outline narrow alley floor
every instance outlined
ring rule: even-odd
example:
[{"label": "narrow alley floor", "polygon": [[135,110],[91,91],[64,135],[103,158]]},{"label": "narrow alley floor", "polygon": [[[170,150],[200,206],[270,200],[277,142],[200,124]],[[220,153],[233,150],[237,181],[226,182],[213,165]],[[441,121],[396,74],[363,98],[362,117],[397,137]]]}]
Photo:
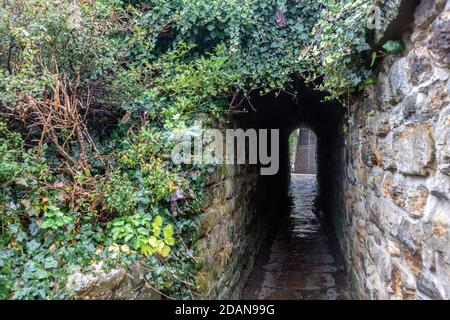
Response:
[{"label": "narrow alley floor", "polygon": [[349,291],[344,269],[339,255],[339,251],[329,234],[328,227],[322,223],[315,212],[314,203],[318,193],[315,175],[292,175],[290,189],[292,201],[291,211],[287,217],[283,218],[277,231],[272,239],[267,239],[262,251],[256,260],[254,268],[242,293],[242,299],[272,299],[301,300],[336,300],[349,299]]}]

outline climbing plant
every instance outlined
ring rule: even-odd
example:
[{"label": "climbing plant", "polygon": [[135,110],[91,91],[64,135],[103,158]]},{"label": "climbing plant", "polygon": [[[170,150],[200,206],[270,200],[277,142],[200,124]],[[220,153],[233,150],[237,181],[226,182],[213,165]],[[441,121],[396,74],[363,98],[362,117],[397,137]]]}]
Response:
[{"label": "climbing plant", "polygon": [[194,298],[197,293],[195,282],[197,221],[205,206],[204,190],[206,165],[175,165],[167,158],[174,144],[173,132],[187,127],[202,114],[221,117],[225,111],[242,109],[242,98],[250,93],[265,94],[272,90],[291,90],[292,75],[299,75],[336,98],[360,85],[370,74],[364,63],[365,52],[369,50],[365,33],[365,13],[371,1],[367,0],[207,0],[97,0],[89,1],[27,0],[7,0],[0,9],[0,266],[0,298],[27,299],[67,298],[66,278],[74,270],[88,271],[97,261],[106,261],[106,268],[138,261],[146,265],[146,281],[165,295],[177,298]]}]

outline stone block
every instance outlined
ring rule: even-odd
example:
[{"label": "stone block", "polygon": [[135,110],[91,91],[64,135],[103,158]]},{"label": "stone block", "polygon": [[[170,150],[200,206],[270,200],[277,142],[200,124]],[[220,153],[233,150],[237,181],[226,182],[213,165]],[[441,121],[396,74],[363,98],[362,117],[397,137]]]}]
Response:
[{"label": "stone block", "polygon": [[410,217],[417,219],[423,216],[428,197],[430,193],[428,189],[423,185],[416,185],[416,186],[408,184],[402,177],[396,176],[395,179],[391,178],[386,181],[384,188],[386,189],[384,193],[398,206],[407,212]]},{"label": "stone block", "polygon": [[416,9],[414,17],[414,25],[415,29],[427,29],[428,27],[433,21],[441,12],[444,8],[447,0],[422,0],[419,5]]},{"label": "stone block", "polygon": [[433,249],[445,254],[450,253],[450,205],[448,201],[439,201],[435,206],[429,222],[427,224],[427,234],[431,239],[430,243]]},{"label": "stone block", "polygon": [[437,287],[436,283],[432,280],[431,276],[427,275],[426,277],[422,272],[417,278],[417,289],[431,299],[436,300],[442,300],[443,296]]},{"label": "stone block", "polygon": [[378,76],[377,90],[378,103],[379,109],[385,111],[390,110],[392,106],[392,95],[393,95],[389,77],[392,66],[399,61],[400,57],[399,55],[391,54],[386,57],[383,61],[381,65],[381,70]]},{"label": "stone block", "polygon": [[429,191],[424,185],[420,185],[414,188],[410,188],[408,191],[405,208],[410,217],[418,219],[422,217],[426,206],[429,195]]},{"label": "stone block", "polygon": [[391,88],[391,94],[389,102],[394,105],[402,101],[405,97],[411,93],[412,86],[409,80],[408,74],[410,74],[410,67],[406,58],[402,58],[395,62],[391,69],[389,77],[389,81]]},{"label": "stone block", "polygon": [[403,131],[399,132],[394,135],[394,149],[396,161],[396,165],[399,172],[405,175],[420,176],[426,176],[432,173],[435,169],[435,146],[432,128],[427,124],[419,124],[417,125],[407,125]]},{"label": "stone block", "polygon": [[421,108],[424,113],[429,114],[433,116],[438,115],[441,110],[450,105],[450,96],[448,88],[446,83],[439,81],[431,86],[428,92],[427,98],[423,104],[422,108]]},{"label": "stone block", "polygon": [[402,211],[389,201],[381,198],[370,198],[369,220],[385,233],[395,236],[397,235],[399,225],[402,218]]},{"label": "stone block", "polygon": [[390,133],[384,138],[378,138],[376,146],[376,158],[378,163],[384,170],[388,170],[392,171],[397,169],[396,157],[394,147],[394,134]]},{"label": "stone block", "polygon": [[409,71],[409,78],[412,84],[416,85],[430,80],[433,74],[434,68],[432,61],[427,48],[422,46],[418,46],[413,49],[407,56],[407,61],[410,66]]},{"label": "stone block", "polygon": [[414,276],[410,275],[400,264],[395,263],[392,268],[391,277],[390,287],[392,294],[391,299],[398,300],[400,299],[411,300],[416,298],[416,287],[415,280]]},{"label": "stone block", "polygon": [[89,273],[83,273],[79,271],[75,272],[68,276],[66,290],[71,293],[71,299],[92,300],[161,300],[161,294],[146,285],[144,278],[145,272],[137,261],[127,269],[123,267],[115,268],[107,271],[103,269],[103,261],[92,266],[92,271]]},{"label": "stone block", "polygon": [[408,118],[415,113],[416,113],[417,107],[417,93],[412,93],[405,98],[402,103],[402,108],[403,116],[406,120]]},{"label": "stone block", "polygon": [[423,270],[422,251],[422,242],[423,240],[422,231],[419,225],[410,223],[406,220],[403,220],[400,225],[398,229],[398,233],[397,238],[400,242],[401,256],[403,262],[407,265],[409,269],[414,275],[418,275]]},{"label": "stone block", "polygon": [[442,13],[433,23],[430,29],[430,37],[428,43],[429,48],[431,55],[438,65],[445,67],[450,67],[450,10]]}]

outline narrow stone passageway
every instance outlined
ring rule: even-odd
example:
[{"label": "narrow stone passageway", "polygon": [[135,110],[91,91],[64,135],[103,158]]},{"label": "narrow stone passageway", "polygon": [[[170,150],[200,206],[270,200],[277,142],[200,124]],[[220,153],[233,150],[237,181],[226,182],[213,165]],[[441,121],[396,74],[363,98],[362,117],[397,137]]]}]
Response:
[{"label": "narrow stone passageway", "polygon": [[252,272],[242,293],[242,299],[276,299],[299,300],[332,300],[349,299],[349,291],[344,269],[340,259],[339,252],[327,226],[320,217],[315,207],[315,201],[318,191],[317,183],[315,175],[292,175],[290,190],[292,204],[289,214],[283,218],[273,237],[266,240],[263,251],[257,258]]}]

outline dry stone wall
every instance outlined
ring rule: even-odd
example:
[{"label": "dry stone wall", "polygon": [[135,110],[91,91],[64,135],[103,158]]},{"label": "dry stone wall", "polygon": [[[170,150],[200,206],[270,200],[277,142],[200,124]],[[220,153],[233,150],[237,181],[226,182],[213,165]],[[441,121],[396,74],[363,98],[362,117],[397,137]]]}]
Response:
[{"label": "dry stone wall", "polygon": [[378,84],[367,88],[362,97],[356,97],[351,106],[344,160],[345,176],[342,181],[344,205],[335,214],[336,227],[347,262],[355,297],[365,299],[450,299],[450,63],[450,0],[423,0],[416,9],[413,31],[404,35],[405,53],[386,56],[379,68]]}]

